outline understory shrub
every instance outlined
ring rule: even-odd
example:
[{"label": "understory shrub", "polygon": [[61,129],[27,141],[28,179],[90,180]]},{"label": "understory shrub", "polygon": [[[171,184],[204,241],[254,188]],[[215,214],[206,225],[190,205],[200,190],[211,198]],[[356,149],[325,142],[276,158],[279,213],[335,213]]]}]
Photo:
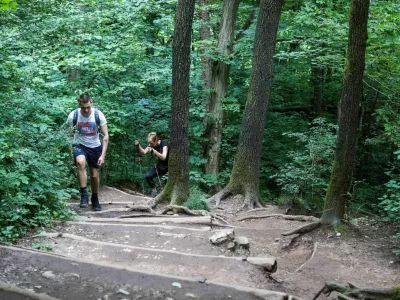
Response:
[{"label": "understory shrub", "polygon": [[[321,209],[323,206],[323,201],[330,175],[331,167],[334,157],[334,150],[336,138],[336,125],[329,123],[325,118],[317,118],[310,123],[309,131],[304,132],[288,133],[284,133],[284,135],[297,139],[298,145],[298,149],[287,152],[287,162],[280,167],[278,172],[270,177],[274,179],[284,195],[290,196],[292,203],[309,210],[314,209]],[[287,197],[283,197],[285,202],[287,202]]]},{"label": "understory shrub", "polygon": [[208,210],[208,201],[205,195],[198,187],[194,186],[190,188],[190,195],[186,205],[189,209],[196,210]]},{"label": "understory shrub", "polygon": [[[8,119],[0,129],[0,235],[0,241],[13,241],[25,234],[31,227],[49,226],[54,219],[63,220],[68,218],[73,214],[66,206],[65,202],[74,190],[70,188],[73,178],[70,171],[72,160],[66,146],[68,142],[67,135],[54,120],[52,107],[46,108],[46,103],[34,105],[35,99],[28,96],[24,99],[17,98],[6,104],[20,107],[18,113],[6,115]],[[36,118],[32,114],[32,106],[36,111]],[[19,118],[26,119],[24,123],[18,122]],[[0,106],[0,110],[4,108],[4,101]]]}]

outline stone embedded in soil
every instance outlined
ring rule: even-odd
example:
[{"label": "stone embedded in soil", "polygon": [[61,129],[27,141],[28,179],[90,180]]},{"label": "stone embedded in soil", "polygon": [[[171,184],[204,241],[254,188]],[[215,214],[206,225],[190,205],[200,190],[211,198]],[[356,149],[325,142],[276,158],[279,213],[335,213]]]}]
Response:
[{"label": "stone embedded in soil", "polygon": [[54,275],[52,271],[46,271],[42,273],[42,276],[49,279],[53,279],[53,281],[56,277],[55,273]]},{"label": "stone embedded in soil", "polygon": [[262,267],[266,269],[270,269],[272,265],[274,265],[276,261],[275,258],[261,257],[248,257],[247,260],[250,263],[257,266]]},{"label": "stone embedded in soil", "polygon": [[70,273],[66,274],[66,275],[77,278],[77,279],[81,279],[80,278],[79,274],[75,273]]},{"label": "stone embedded in soil", "polygon": [[119,289],[117,293],[120,294],[126,295],[130,295],[130,293],[123,289]]},{"label": "stone embedded in soil", "polygon": [[236,237],[235,238],[235,242],[238,246],[239,247],[246,249],[250,249],[248,248],[250,247],[248,238],[243,236],[238,236]]},{"label": "stone embedded in soil", "polygon": [[227,249],[233,251],[235,248],[235,243],[233,242],[229,242],[227,245]]},{"label": "stone embedded in soil", "polygon": [[206,280],[208,280],[204,277],[201,277],[199,280],[200,283],[205,283]]},{"label": "stone embedded in soil", "polygon": [[216,231],[214,235],[210,238],[210,242],[213,244],[220,244],[225,242],[229,240],[233,240],[234,236],[234,230],[232,229],[222,229],[224,230],[220,230]]}]

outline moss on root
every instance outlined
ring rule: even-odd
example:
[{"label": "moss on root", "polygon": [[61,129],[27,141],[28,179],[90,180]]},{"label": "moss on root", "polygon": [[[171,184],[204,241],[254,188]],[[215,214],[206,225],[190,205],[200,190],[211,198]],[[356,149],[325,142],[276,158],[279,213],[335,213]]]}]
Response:
[{"label": "moss on root", "polygon": [[396,287],[393,290],[391,297],[392,300],[400,300],[400,285]]}]

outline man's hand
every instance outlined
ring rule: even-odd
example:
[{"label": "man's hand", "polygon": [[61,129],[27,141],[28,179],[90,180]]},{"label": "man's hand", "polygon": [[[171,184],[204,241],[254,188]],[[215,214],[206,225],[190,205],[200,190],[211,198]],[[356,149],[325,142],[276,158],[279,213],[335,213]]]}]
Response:
[{"label": "man's hand", "polygon": [[148,148],[148,152],[151,152],[149,153],[153,152],[153,148],[149,146],[146,148]]},{"label": "man's hand", "polygon": [[139,140],[135,140],[134,142],[135,146],[139,146]]},{"label": "man's hand", "polygon": [[103,165],[105,160],[105,158],[103,155],[99,157],[97,164],[99,166]]}]

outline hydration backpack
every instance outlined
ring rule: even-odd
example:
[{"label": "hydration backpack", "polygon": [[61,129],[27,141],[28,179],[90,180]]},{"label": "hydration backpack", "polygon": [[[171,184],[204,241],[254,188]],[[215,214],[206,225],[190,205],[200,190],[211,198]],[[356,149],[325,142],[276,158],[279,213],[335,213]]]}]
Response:
[{"label": "hydration backpack", "polygon": [[[94,108],[95,120],[97,126],[97,130],[99,130],[100,126],[100,121],[99,112],[97,108]],[[78,116],[79,108],[78,108],[74,110],[73,121],[73,126],[74,128],[77,124],[77,122]]]}]

